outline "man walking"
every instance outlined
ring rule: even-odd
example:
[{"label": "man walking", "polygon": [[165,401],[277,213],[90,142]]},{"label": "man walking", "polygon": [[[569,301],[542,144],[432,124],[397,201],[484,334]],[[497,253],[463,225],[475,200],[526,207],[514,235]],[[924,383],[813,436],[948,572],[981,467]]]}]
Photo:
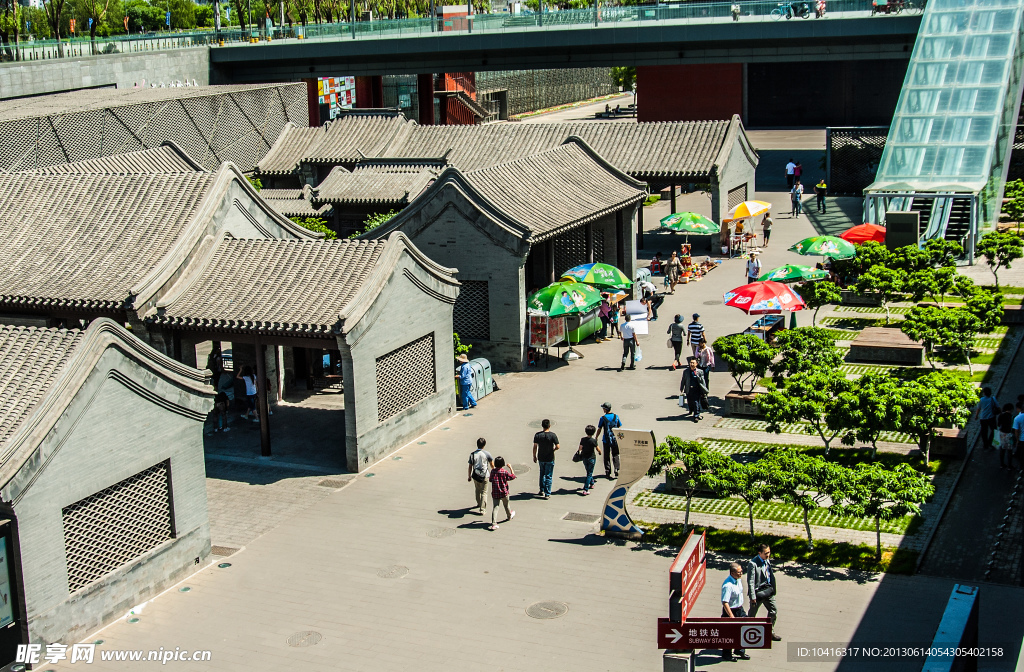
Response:
[{"label": "man walking", "polygon": [[814,187],[816,198],[817,211],[822,214],[826,214],[826,203],[825,199],[827,192],[827,185],[823,176]]},{"label": "man walking", "polygon": [[787,188],[791,190],[794,184],[796,164],[791,157],[785,167],[786,170]]},{"label": "man walking", "polygon": [[486,490],[489,480],[490,472],[493,467],[493,459],[490,453],[484,450],[486,443],[485,438],[478,438],[477,447],[469,456],[468,481],[474,481],[477,511],[480,515],[484,514],[486,507]]},{"label": "man walking", "polygon": [[796,179],[791,191],[791,198],[792,208],[791,217],[796,217],[802,214],[802,197],[804,192],[804,188],[799,179]]},{"label": "man walking", "polygon": [[782,639],[774,630],[777,617],[777,613],[775,597],[776,593],[776,582],[770,562],[771,551],[769,545],[761,543],[758,547],[758,554],[748,562],[747,571],[747,594],[750,605],[750,617],[756,617],[758,609],[763,603],[766,607],[772,624],[772,641],[778,641]]},{"label": "man walking", "polygon": [[978,403],[976,411],[976,416],[980,424],[982,444],[985,450],[992,450],[992,446],[994,434],[1000,409],[998,402],[993,395],[990,387],[984,387],[982,390],[982,396]]},{"label": "man walking", "polygon": [[1024,402],[1018,400],[1015,405],[1016,414],[1012,422],[1013,445],[1014,449],[1009,461],[1009,465],[1012,470],[1013,458],[1017,458],[1019,469],[1024,469],[1024,437]]},{"label": "man walking", "polygon": [[459,402],[463,410],[474,408],[477,404],[472,392],[473,382],[472,368],[469,363],[468,356],[464,353],[459,355],[458,360],[460,364],[456,372],[456,377],[459,384]]},{"label": "man walking", "polygon": [[680,385],[680,392],[686,400],[692,420],[696,422],[701,421],[702,401],[703,397],[707,395],[708,390],[703,371],[697,367],[697,358],[688,358],[688,368],[684,369]]},{"label": "man walking", "polygon": [[[745,618],[746,614],[743,605],[743,588],[741,584],[741,579],[743,575],[743,570],[740,564],[734,562],[729,565],[729,576],[723,581],[721,596],[723,618]],[[722,649],[722,660],[734,660],[732,649]],[[749,654],[748,656],[743,648],[736,650],[736,657],[743,660],[750,660]]]},{"label": "man walking", "polygon": [[755,252],[750,252],[746,264],[747,284],[756,282],[761,273],[761,263],[757,257]]},{"label": "man walking", "polygon": [[690,347],[693,356],[697,358],[701,341],[704,337],[704,325],[699,320],[701,316],[697,313],[692,314],[692,321],[687,326],[687,341]]},{"label": "man walking", "polygon": [[549,499],[551,492],[555,456],[555,452],[559,449],[558,437],[553,433],[549,431],[551,424],[549,419],[543,419],[542,424],[542,431],[535,434],[533,448],[533,462],[539,464],[539,496],[544,499]]},{"label": "man walking", "polygon": [[626,366],[627,356],[630,361],[629,370],[635,370],[636,342],[636,337],[634,328],[630,321],[630,315],[626,313],[623,322],[619,328],[620,337],[623,343],[623,348],[622,359],[619,371],[623,371]]},{"label": "man walking", "polygon": [[602,440],[604,447],[603,455],[606,478],[611,479],[617,477],[620,463],[619,454],[619,447],[613,430],[623,425],[618,415],[611,412],[611,404],[606,402],[601,405],[604,412],[598,423],[598,435]]}]

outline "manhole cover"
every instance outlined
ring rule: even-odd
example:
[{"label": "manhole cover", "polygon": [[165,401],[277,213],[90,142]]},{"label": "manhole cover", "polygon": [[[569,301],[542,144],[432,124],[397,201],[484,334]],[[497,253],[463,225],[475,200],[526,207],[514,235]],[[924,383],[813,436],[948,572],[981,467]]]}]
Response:
[{"label": "manhole cover", "polygon": [[456,529],[445,527],[436,527],[427,531],[427,536],[433,538],[443,538],[452,536],[456,533]]},{"label": "manhole cover", "polygon": [[407,567],[398,565],[393,565],[377,570],[377,576],[386,579],[395,579],[402,578],[408,574],[409,570]]},{"label": "manhole cover", "polygon": [[211,548],[211,554],[222,557],[227,557],[232,555],[238,551],[239,549],[231,547],[227,547],[223,546],[213,545]]},{"label": "manhole cover", "polygon": [[519,475],[525,474],[531,471],[531,465],[524,463],[514,464],[513,463],[512,467],[516,474]]},{"label": "manhole cover", "polygon": [[563,518],[563,520],[588,523],[597,523],[600,519],[600,515],[596,514],[586,514],[569,512]]},{"label": "manhole cover", "polygon": [[314,631],[301,631],[290,636],[287,640],[288,645],[292,647],[307,647],[315,645],[321,641],[323,637],[321,633]]},{"label": "manhole cover", "polygon": [[527,615],[533,618],[540,619],[552,619],[560,617],[566,614],[568,610],[568,605],[562,602],[550,601],[546,601],[530,605],[526,610]]},{"label": "manhole cover", "polygon": [[628,403],[622,405],[621,408],[625,410],[635,410],[643,408],[643,405],[638,403]]},{"label": "manhole cover", "polygon": [[709,300],[703,302],[703,305],[712,306],[717,305],[721,305],[723,302],[720,300]]},{"label": "manhole cover", "polygon": [[338,489],[343,487],[347,485],[352,479],[325,479],[318,482],[318,485],[324,487]]},{"label": "manhole cover", "polygon": [[[542,420],[536,420],[529,423],[528,426],[532,428],[536,428],[538,429],[542,428]],[[555,421],[551,421],[550,424],[552,427],[556,425]]]}]

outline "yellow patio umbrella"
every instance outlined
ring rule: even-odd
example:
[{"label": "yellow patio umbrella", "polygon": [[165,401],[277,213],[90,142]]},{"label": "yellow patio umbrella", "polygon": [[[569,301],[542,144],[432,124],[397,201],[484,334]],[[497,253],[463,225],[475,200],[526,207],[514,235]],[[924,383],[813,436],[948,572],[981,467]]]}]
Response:
[{"label": "yellow patio umbrella", "polygon": [[749,218],[763,215],[769,212],[772,206],[770,203],[759,201],[743,201],[728,212],[728,219],[732,220]]}]

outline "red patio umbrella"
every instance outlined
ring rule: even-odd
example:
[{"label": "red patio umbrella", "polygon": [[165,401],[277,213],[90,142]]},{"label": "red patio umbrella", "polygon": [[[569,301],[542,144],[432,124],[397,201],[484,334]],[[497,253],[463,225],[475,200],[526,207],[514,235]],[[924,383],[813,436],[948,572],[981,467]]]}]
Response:
[{"label": "red patio umbrella", "polygon": [[842,233],[839,237],[851,243],[859,244],[870,241],[873,241],[881,243],[885,241],[886,228],[869,223],[855,226]]},{"label": "red patio umbrella", "polygon": [[794,311],[801,310],[806,307],[802,298],[787,285],[772,281],[761,281],[748,284],[734,289],[724,295],[724,305],[739,308],[749,314],[778,314],[784,311]]}]

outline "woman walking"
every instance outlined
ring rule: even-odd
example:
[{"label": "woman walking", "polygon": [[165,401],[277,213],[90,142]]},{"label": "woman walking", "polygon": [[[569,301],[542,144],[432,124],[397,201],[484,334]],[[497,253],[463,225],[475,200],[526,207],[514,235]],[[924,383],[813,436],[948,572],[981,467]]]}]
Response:
[{"label": "woman walking", "polygon": [[710,380],[709,376],[711,371],[715,366],[715,356],[712,348],[705,338],[702,337],[697,355],[698,359],[698,367],[703,371],[705,384],[710,390]]},{"label": "woman walking", "polygon": [[492,485],[492,522],[489,529],[495,532],[498,528],[497,519],[497,512],[499,503],[503,505],[507,516],[504,522],[510,522],[514,517],[516,512],[509,509],[509,481],[514,480],[516,476],[511,465],[507,465],[503,457],[499,456],[494,459],[494,467],[490,474],[489,479]]},{"label": "woman walking", "polygon": [[770,214],[766,214],[762,222],[763,235],[764,247],[767,247],[769,242],[773,221],[770,216]]},{"label": "woman walking", "polygon": [[666,265],[667,267],[666,277],[670,285],[670,294],[674,294],[674,289],[680,280],[682,272],[682,265],[678,255],[676,252],[672,252],[671,256]]},{"label": "woman walking", "polygon": [[675,371],[677,367],[682,366],[680,359],[682,346],[686,332],[686,327],[682,322],[682,315],[676,314],[674,318],[674,322],[670,325],[666,333],[670,335],[670,344],[674,351],[674,359],[671,365],[671,370]]},{"label": "woman walking", "polygon": [[581,492],[582,495],[589,495],[594,483],[593,473],[596,465],[596,454],[602,454],[595,439],[596,427],[593,425],[588,425],[585,429],[586,436],[581,438],[578,453],[583,464],[586,470],[586,476],[584,486]]}]

